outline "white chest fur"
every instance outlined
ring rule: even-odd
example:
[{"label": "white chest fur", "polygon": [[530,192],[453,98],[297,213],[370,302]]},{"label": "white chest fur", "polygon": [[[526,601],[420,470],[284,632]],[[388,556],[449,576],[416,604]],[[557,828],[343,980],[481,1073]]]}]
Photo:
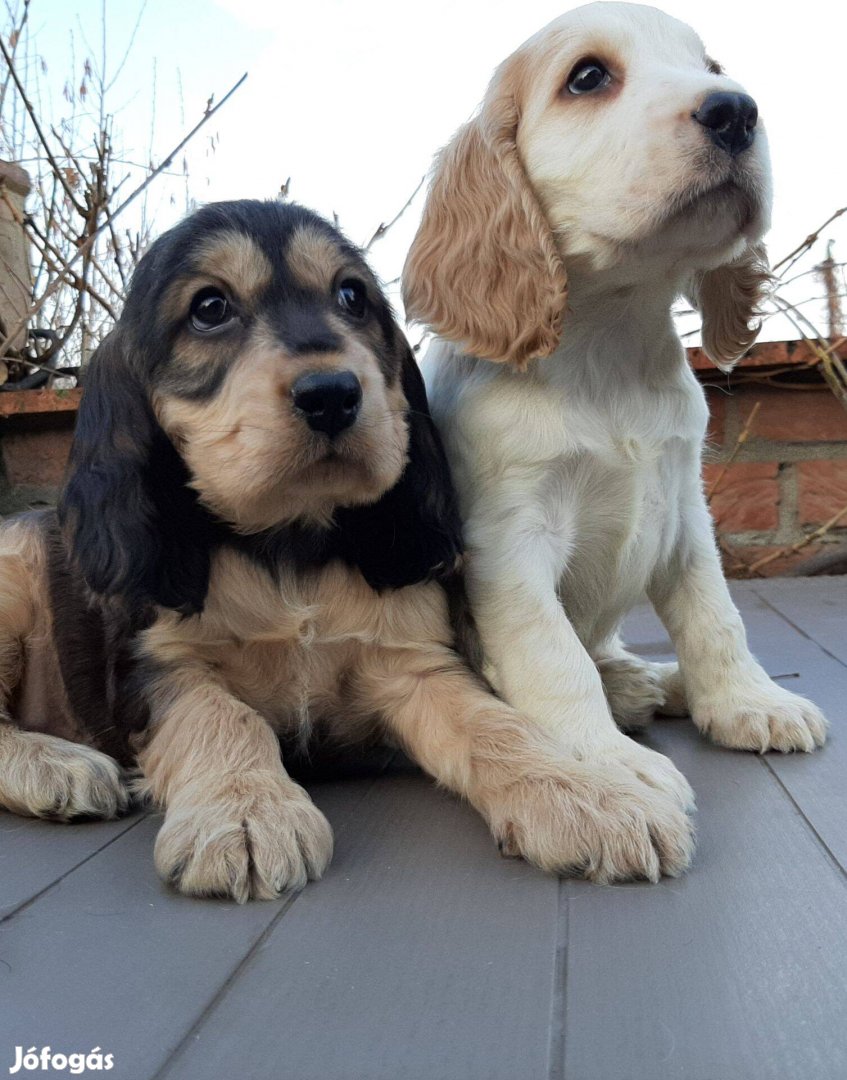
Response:
[{"label": "white chest fur", "polygon": [[445,343],[435,343],[425,365],[432,410],[443,436],[461,500],[472,557],[478,535],[489,536],[495,519],[515,535],[514,559],[534,557],[517,537],[544,538],[547,551],[552,545],[559,568],[559,594],[575,629],[589,650],[607,636],[677,546],[686,507],[698,497],[700,452],[707,420],[706,402],[670,326],[667,333],[642,346],[620,333],[587,337],[576,328],[556,353],[521,375],[501,365],[464,359]]}]

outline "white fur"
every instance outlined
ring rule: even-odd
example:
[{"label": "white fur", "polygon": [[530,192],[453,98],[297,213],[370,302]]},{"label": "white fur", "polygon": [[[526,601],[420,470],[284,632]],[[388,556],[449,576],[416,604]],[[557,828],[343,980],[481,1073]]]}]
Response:
[{"label": "white fur", "polygon": [[[695,274],[731,263],[767,230],[770,200],[768,153],[761,128],[752,148],[735,160],[715,151],[691,115],[711,90],[739,90],[737,83],[707,70],[703,46],[690,28],[651,8],[622,4],[593,4],[559,19],[524,47],[542,56],[515,136],[523,167],[552,227],[568,276],[568,303],[560,346],[552,356],[531,362],[527,371],[463,356],[460,345],[438,339],[424,362],[432,410],[445,442],[461,498],[469,552],[468,587],[492,682],[510,703],[554,733],[570,754],[586,762],[641,751],[617,730],[598,670],[617,658],[609,688],[618,721],[639,724],[653,707],[679,711],[686,700],[696,726],[724,745],[755,750],[811,750],[825,741],[825,720],[815,706],[773,684],[749,651],[743,626],[723,579],[701,481],[701,454],[708,409],[672,323],[671,306]],[[628,686],[618,632],[623,617],[646,589],[677,648],[685,698],[677,674],[627,658],[633,684]],[[598,102],[557,100],[556,94],[577,59],[609,52],[626,72],[616,96]],[[708,194],[732,171],[737,194]]]}]

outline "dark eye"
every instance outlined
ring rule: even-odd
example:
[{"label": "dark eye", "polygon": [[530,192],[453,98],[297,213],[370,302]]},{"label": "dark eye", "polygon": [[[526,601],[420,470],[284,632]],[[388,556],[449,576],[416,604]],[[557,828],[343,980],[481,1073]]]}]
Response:
[{"label": "dark eye", "polygon": [[345,279],[339,285],[337,291],[337,302],[342,309],[355,318],[361,319],[365,316],[367,309],[367,293],[365,285],[356,279]]},{"label": "dark eye", "polygon": [[608,85],[611,80],[611,75],[603,63],[590,59],[579,61],[569,76],[567,86],[569,92],[576,95],[591,93]]},{"label": "dark eye", "polygon": [[209,286],[197,293],[191,302],[190,311],[191,322],[195,330],[203,333],[213,331],[221,328],[230,322],[234,317],[234,312],[230,303],[220,290]]}]

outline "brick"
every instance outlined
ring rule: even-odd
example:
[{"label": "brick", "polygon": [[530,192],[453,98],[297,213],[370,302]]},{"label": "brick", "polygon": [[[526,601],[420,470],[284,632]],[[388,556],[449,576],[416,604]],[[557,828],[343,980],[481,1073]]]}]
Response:
[{"label": "brick", "polygon": [[775,545],[739,546],[731,545],[730,553],[722,552],[726,576],[731,578],[770,577],[783,576],[794,567],[815,555],[830,549],[829,545],[821,543],[808,545],[796,552],[786,555],[782,555],[763,566],[755,574],[750,574],[746,568],[758,560],[776,552],[782,551],[782,547]]},{"label": "brick", "polygon": [[[798,506],[801,524],[819,525],[828,521],[847,505],[847,459],[836,460],[827,459],[800,462],[797,466],[798,484]],[[838,523],[842,527],[847,527],[847,515]]]},{"label": "brick", "polygon": [[[779,464],[775,462],[758,463],[733,463],[726,470],[710,500],[710,506],[717,529],[721,532],[766,531],[777,528],[779,499],[778,474]],[[724,468],[720,465],[706,465],[704,469],[704,479],[707,492]]]},{"label": "brick", "polygon": [[6,476],[10,486],[55,487],[61,485],[72,439],[72,429],[31,431],[3,432],[0,438],[0,444]]},{"label": "brick", "polygon": [[828,388],[796,390],[762,387],[753,396],[762,403],[750,436],[774,441],[797,442],[818,442],[847,441],[847,411]]}]

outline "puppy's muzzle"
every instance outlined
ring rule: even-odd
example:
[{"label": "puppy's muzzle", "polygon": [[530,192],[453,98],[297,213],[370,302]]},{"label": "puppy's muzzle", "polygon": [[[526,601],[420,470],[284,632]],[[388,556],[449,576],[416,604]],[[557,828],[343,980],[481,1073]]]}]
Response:
[{"label": "puppy's muzzle", "polygon": [[332,439],[351,426],[357,418],[362,403],[362,387],[357,377],[352,371],[311,372],[299,378],[292,387],[291,394],[294,407],[302,416],[313,431],[324,433]]},{"label": "puppy's muzzle", "polygon": [[748,95],[728,92],[716,92],[709,95],[692,115],[693,119],[705,128],[709,137],[714,144],[732,157],[736,157],[752,145],[758,120],[758,110],[756,102]]}]

